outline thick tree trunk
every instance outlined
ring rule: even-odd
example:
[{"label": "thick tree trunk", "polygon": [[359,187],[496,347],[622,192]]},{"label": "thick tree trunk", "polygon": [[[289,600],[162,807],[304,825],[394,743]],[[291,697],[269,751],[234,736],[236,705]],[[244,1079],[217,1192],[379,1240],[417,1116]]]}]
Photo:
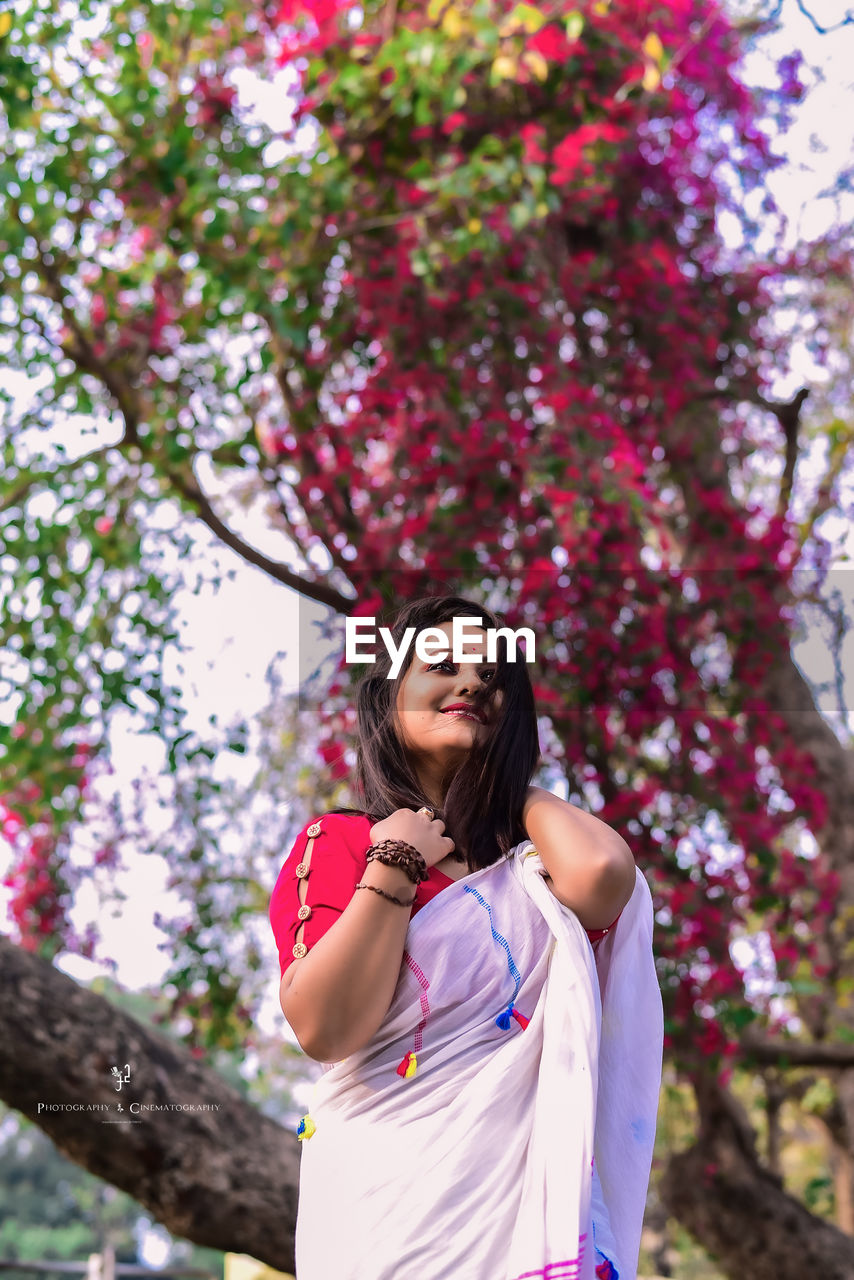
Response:
[{"label": "thick tree trunk", "polygon": [[671,1158],[659,1189],[670,1212],[687,1228],[730,1277],[748,1277],[752,1280],[801,1280],[819,1276],[824,1280],[850,1280],[854,1273],[854,1240],[830,1224],[814,1216],[798,1201],[784,1192],[780,1180],[761,1166],[756,1154],[754,1135],[736,1099],[712,1081],[702,1080],[695,1083],[700,1113],[700,1128],[697,1140],[688,1150]]},{"label": "thick tree trunk", "polygon": [[[193,1059],[185,1049],[143,1026],[45,962],[0,938],[0,1098],[38,1124],[66,1156],[134,1197],[169,1230],[200,1245],[246,1253],[282,1271],[293,1270],[299,1148],[296,1138],[250,1105],[210,1070]],[[113,1067],[129,1079],[118,1089]]]},{"label": "thick tree trunk", "polygon": [[[854,1008],[834,999],[834,983],[854,979],[854,858],[854,750],[842,744],[818,710],[810,687],[790,655],[784,653],[777,663],[769,667],[762,692],[770,705],[785,721],[790,739],[811,757],[816,771],[814,783],[827,800],[827,820],[823,829],[815,833],[824,854],[840,877],[840,888],[832,918],[825,924],[820,941],[820,960],[829,967],[829,980],[826,991],[809,999],[799,999],[798,1011],[814,1036],[820,1040],[833,1038],[834,1032],[843,1026],[847,1033],[854,1029]],[[854,1136],[854,1117],[852,1113],[851,1131]]]},{"label": "thick tree trunk", "polygon": [[[798,1013],[814,1039],[820,1043],[848,1038],[854,1030],[854,1009],[849,1002],[836,999],[836,992],[854,981],[854,761],[854,750],[843,745],[819,712],[807,682],[788,653],[768,670],[763,692],[772,708],[785,720],[793,741],[808,752],[816,769],[815,783],[827,800],[827,820],[822,831],[815,833],[825,855],[841,880],[832,915],[827,918],[817,942],[817,958],[828,974],[822,990],[814,995],[801,995],[797,1002]],[[849,1152],[854,1156],[854,1072],[844,1071],[838,1078],[838,1098],[845,1120]]]},{"label": "thick tree trunk", "polygon": [[[837,992],[854,978],[854,749],[841,742],[817,708],[811,688],[790,653],[788,636],[782,636],[777,661],[769,664],[757,692],[785,722],[779,746],[793,742],[808,753],[815,767],[814,784],[827,800],[827,820],[822,830],[814,832],[823,854],[840,877],[840,887],[832,916],[823,918],[821,935],[817,938],[817,958],[827,973],[821,992],[795,996],[796,1007],[811,1041],[798,1046],[807,1054],[827,1048],[828,1066],[835,1052],[844,1058],[854,1025],[854,1004],[837,1000]],[[720,447],[720,429],[714,400],[694,405],[668,443],[675,471],[681,482],[686,507],[693,518],[686,534],[685,563],[702,568],[703,546],[691,546],[691,532],[702,527],[703,509],[695,502],[694,485],[699,476],[707,486],[713,478],[723,494],[730,494],[728,466]],[[705,1241],[702,1204],[693,1204],[691,1185],[679,1186],[679,1176],[688,1177],[709,1142],[708,1136],[673,1164],[671,1178],[674,1212],[688,1229]],[[843,1114],[849,1152],[854,1156],[854,1072],[844,1072],[839,1080],[837,1098]],[[789,1230],[799,1229],[800,1215],[806,1214],[815,1248],[825,1236],[812,1216],[795,1206]],[[753,1189],[757,1211],[771,1194],[767,1187],[761,1193],[758,1181]],[[849,1261],[837,1275],[854,1276],[854,1263]],[[780,1192],[779,1214],[785,1219],[784,1200],[794,1204]],[[789,408],[799,410],[804,398],[797,396]],[[791,473],[795,462],[787,455],[786,472]],[[747,1239],[751,1238],[750,1215],[746,1215]],[[748,1165],[743,1165],[738,1178],[746,1179]],[[804,1268],[800,1275],[826,1274]],[[745,1181],[744,1203],[751,1201]],[[791,1254],[800,1258],[797,1240]],[[784,482],[780,499],[788,499]],[[684,440],[691,440],[690,452],[684,448]],[[781,1270],[775,1274],[781,1277],[791,1272]],[[736,1202],[734,1221],[740,1218]],[[753,1280],[761,1273],[750,1271]]]}]

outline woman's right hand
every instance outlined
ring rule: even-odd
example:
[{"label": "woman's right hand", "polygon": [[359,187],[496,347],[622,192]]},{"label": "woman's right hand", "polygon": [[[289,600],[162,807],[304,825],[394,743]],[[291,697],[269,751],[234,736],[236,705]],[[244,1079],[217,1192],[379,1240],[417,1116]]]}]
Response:
[{"label": "woman's right hand", "polygon": [[373,825],[370,834],[372,844],[389,839],[405,841],[417,849],[428,867],[436,865],[454,851],[454,841],[444,834],[444,822],[439,818],[430,818],[427,814],[404,808],[394,812],[388,817]]}]

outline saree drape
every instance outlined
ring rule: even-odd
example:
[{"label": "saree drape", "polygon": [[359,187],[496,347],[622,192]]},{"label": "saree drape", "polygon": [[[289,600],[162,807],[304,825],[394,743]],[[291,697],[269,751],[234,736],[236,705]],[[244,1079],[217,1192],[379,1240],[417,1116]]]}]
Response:
[{"label": "saree drape", "polygon": [[297,1239],[297,1280],[595,1280],[634,1280],[655,1130],[663,1035],[662,1009],[652,953],[652,900],[644,877],[637,871],[634,893],[613,930],[593,949],[579,920],[550,893],[539,856],[526,842],[501,861],[454,882],[412,918],[395,996],[381,1029],[364,1049],[327,1069],[315,1088],[303,1149]]}]

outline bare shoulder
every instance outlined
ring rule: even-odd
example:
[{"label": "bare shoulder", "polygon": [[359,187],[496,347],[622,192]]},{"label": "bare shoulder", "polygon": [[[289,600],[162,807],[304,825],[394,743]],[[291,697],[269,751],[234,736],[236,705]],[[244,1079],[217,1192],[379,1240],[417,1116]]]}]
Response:
[{"label": "bare shoulder", "polygon": [[524,820],[529,837],[540,855],[550,882],[550,889],[560,902],[572,910],[586,929],[595,930],[609,928],[631,897],[636,883],[635,864],[631,849],[618,832],[597,816],[550,793],[532,787],[526,802]]}]

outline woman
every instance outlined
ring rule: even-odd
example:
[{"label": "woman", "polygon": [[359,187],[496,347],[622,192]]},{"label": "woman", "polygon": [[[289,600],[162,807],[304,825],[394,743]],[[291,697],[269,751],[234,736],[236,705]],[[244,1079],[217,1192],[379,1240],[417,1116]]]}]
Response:
[{"label": "woman", "polygon": [[391,631],[397,647],[407,628],[438,628],[449,644],[426,661],[412,654],[394,681],[387,653],[380,657],[358,691],[359,751],[357,776],[362,812],[328,814],[305,827],[281,873],[270,906],[280,957],[282,1010],[306,1053],[327,1065],[300,1129],[303,1145],[297,1239],[297,1280],[593,1280],[634,1278],[651,1156],[661,1064],[662,1012],[651,951],[652,899],[624,841],[601,820],[530,784],[538,759],[536,713],[525,661],[509,661],[503,638],[490,665],[483,630],[462,662],[452,661],[452,618],[479,617],[488,629],[502,624],[473,603],[448,596],[414,602],[401,611]]}]

